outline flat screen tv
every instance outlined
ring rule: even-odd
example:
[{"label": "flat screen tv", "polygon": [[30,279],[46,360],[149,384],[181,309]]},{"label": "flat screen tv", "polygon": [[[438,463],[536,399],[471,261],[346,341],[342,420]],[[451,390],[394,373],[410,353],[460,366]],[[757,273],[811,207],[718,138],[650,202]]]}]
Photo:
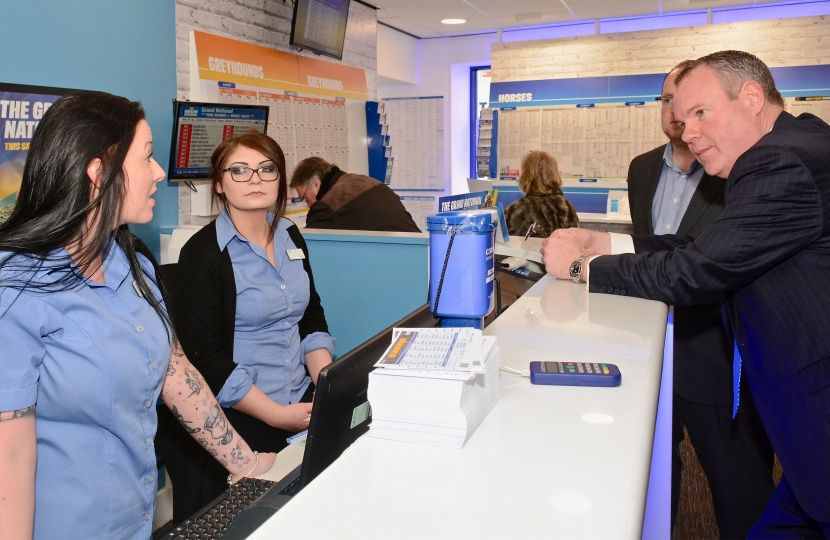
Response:
[{"label": "flat screen tv", "polygon": [[266,133],[269,108],[265,106],[211,103],[198,103],[174,100],[174,119],[168,175],[170,180],[184,180],[206,178],[210,170],[210,159],[214,150],[222,141],[242,134],[252,129]]},{"label": "flat screen tv", "polygon": [[308,50],[340,60],[342,57],[350,0],[295,0],[290,38],[290,44],[297,47]]}]

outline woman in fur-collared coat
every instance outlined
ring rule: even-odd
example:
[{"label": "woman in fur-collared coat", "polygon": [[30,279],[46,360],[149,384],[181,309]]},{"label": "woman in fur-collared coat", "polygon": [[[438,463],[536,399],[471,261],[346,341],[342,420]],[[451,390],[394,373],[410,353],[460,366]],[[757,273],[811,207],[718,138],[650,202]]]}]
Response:
[{"label": "woman in fur-collared coat", "polygon": [[562,181],[556,160],[549,153],[541,151],[532,151],[524,157],[521,166],[521,173],[518,179],[518,186],[524,194],[523,198],[509,205],[505,211],[505,216],[509,235],[524,236],[532,225],[536,225],[530,236],[546,238],[556,229],[561,228],[579,227],[579,223],[576,211],[569,201],[565,199],[561,189]]}]

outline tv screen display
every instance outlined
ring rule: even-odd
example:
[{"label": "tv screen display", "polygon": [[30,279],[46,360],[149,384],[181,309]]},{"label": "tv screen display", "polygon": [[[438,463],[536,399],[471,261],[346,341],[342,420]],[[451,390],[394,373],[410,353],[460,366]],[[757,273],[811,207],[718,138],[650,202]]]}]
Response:
[{"label": "tv screen display", "polygon": [[290,39],[291,45],[332,57],[340,60],[342,57],[350,0],[295,0]]},{"label": "tv screen display", "polygon": [[252,129],[265,133],[268,119],[269,108],[265,106],[207,103],[199,103],[174,101],[174,122],[168,175],[171,180],[180,180],[206,178],[210,170],[210,158],[216,147],[224,140],[243,134]]}]

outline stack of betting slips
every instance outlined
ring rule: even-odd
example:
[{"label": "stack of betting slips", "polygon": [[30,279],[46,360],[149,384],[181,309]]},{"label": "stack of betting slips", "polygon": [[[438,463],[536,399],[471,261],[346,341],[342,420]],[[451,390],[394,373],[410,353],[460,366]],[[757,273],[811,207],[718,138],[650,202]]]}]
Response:
[{"label": "stack of betting slips", "polygon": [[500,363],[499,348],[495,337],[482,336],[480,330],[441,328],[437,329],[394,329],[391,345],[369,376],[368,399],[373,410],[369,436],[406,442],[453,448],[461,448],[500,399],[499,372]]}]

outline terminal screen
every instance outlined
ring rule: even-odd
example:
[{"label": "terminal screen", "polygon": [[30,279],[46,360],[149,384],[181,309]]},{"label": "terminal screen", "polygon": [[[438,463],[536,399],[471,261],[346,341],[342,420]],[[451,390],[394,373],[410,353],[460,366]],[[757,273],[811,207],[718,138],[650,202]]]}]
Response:
[{"label": "terminal screen", "polygon": [[206,178],[210,170],[210,159],[216,147],[224,140],[241,135],[252,129],[265,133],[268,119],[268,108],[264,106],[246,106],[219,104],[176,102],[174,126],[169,173],[170,179],[183,179]]}]

